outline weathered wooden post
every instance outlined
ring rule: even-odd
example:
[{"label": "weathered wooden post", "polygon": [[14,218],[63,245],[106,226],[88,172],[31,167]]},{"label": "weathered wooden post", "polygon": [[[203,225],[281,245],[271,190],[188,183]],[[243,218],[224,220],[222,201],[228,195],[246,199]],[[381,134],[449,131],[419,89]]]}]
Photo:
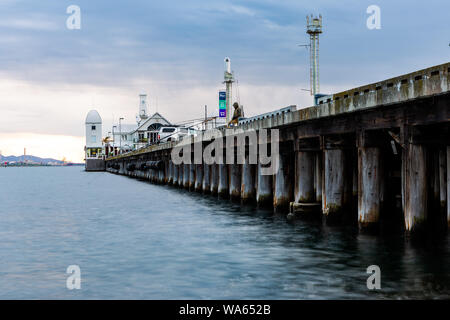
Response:
[{"label": "weathered wooden post", "polygon": [[446,172],[447,170],[447,219],[448,225],[450,228],[450,146],[447,146],[447,168]]},{"label": "weathered wooden post", "polygon": [[219,178],[218,191],[218,195],[223,198],[228,198],[229,196],[229,183],[228,185],[229,178],[228,165],[226,164],[219,164],[218,167]]},{"label": "weathered wooden post", "polygon": [[432,149],[431,152],[432,170],[431,174],[432,182],[432,191],[433,189],[432,199],[433,205],[431,206],[432,210],[436,212],[436,214],[441,213],[440,206],[440,180],[439,159],[439,150],[437,149]]},{"label": "weathered wooden post", "polygon": [[152,182],[156,184],[157,184],[158,180],[159,172],[157,169],[153,169],[152,172]]},{"label": "weathered wooden post", "polygon": [[234,163],[229,165],[230,175],[229,187],[230,199],[233,200],[239,200],[241,195],[241,165],[239,164]]},{"label": "weathered wooden post", "polygon": [[312,151],[295,151],[295,192],[295,202],[300,203],[310,203],[315,202],[314,177],[315,179],[314,170],[314,166],[315,156]]},{"label": "weathered wooden post", "polygon": [[212,165],[209,165],[205,163],[203,165],[203,174],[202,189],[205,194],[207,194],[211,193],[211,169]]},{"label": "weathered wooden post", "polygon": [[149,181],[152,183],[156,182],[154,181],[155,171],[154,169],[149,169]]},{"label": "weathered wooden post", "polygon": [[345,155],[343,149],[327,149],[323,151],[325,156],[324,175],[323,206],[322,210],[326,218],[327,223],[334,223],[341,220],[344,208],[344,195],[345,173]]},{"label": "weathered wooden post", "polygon": [[184,184],[184,163],[183,165],[182,163],[178,165],[178,186],[182,188],[183,188]]},{"label": "weathered wooden post", "polygon": [[189,189],[190,170],[190,164],[183,164],[183,186],[185,189]]},{"label": "weathered wooden post", "polygon": [[274,178],[275,180],[275,186],[273,203],[274,207],[274,211],[279,213],[282,212],[289,213],[289,205],[293,198],[292,177],[294,174],[294,170],[290,155],[292,155],[292,152],[289,152],[289,147],[282,148],[280,145],[280,152],[278,158],[278,169]]},{"label": "weathered wooden post", "polygon": [[[447,160],[446,153],[447,153],[445,148],[440,148],[439,151],[439,186],[440,196],[439,194],[440,209],[441,215],[447,218],[447,191],[448,193],[447,186]],[[446,218],[447,222],[448,224],[448,218],[447,220]]]},{"label": "weathered wooden post", "polygon": [[210,190],[212,195],[218,195],[219,179],[219,165],[214,163],[214,164],[211,165],[211,171]]},{"label": "weathered wooden post", "polygon": [[170,159],[168,162],[168,182],[167,180],[168,185],[173,185],[174,181],[174,166],[172,161]]},{"label": "weathered wooden post", "polygon": [[172,162],[172,166],[173,170],[172,173],[173,177],[172,179],[172,183],[174,186],[178,186],[179,180],[179,165],[177,165]]},{"label": "weathered wooden post", "polygon": [[407,232],[412,232],[423,227],[427,219],[428,200],[427,179],[427,173],[426,171],[427,165],[426,161],[427,155],[425,146],[411,143],[408,143],[406,152],[404,152],[403,160],[405,190],[404,188],[405,204],[405,228]]},{"label": "weathered wooden post", "polygon": [[203,187],[203,164],[195,164],[195,191],[200,192],[202,191]]},{"label": "weathered wooden post", "polygon": [[193,163],[192,162],[189,166],[189,182],[188,189],[191,191],[195,190],[195,181],[196,169],[196,165]]},{"label": "weathered wooden post", "polygon": [[321,183],[318,178],[322,174],[314,172],[321,166],[317,163],[317,151],[320,150],[320,140],[317,138],[298,139],[295,134],[294,143],[294,195],[294,202],[291,203],[290,208],[290,213],[295,214],[303,218],[321,217],[321,205],[320,200],[316,201],[317,188],[321,189]]},{"label": "weathered wooden post", "polygon": [[373,229],[379,227],[379,220],[383,199],[383,191],[384,189],[382,185],[384,182],[383,169],[380,148],[374,147],[359,147],[358,152],[358,187],[359,191],[358,202],[358,221],[361,229]]},{"label": "weathered wooden post", "polygon": [[256,165],[250,163],[249,155],[245,157],[245,162],[242,166],[241,191],[241,199],[243,203],[251,203],[255,202],[256,198],[256,188],[255,184],[256,178]]},{"label": "weathered wooden post", "polygon": [[170,172],[170,165],[169,167],[170,161],[168,159],[164,159],[164,173],[163,182],[164,184],[168,184]]},{"label": "weathered wooden post", "polygon": [[273,207],[273,190],[272,185],[273,179],[273,175],[262,175],[262,166],[260,162],[258,162],[257,169],[257,176],[256,183],[257,187],[256,194],[256,200],[259,207]]},{"label": "weathered wooden post", "polygon": [[323,168],[322,163],[323,155],[321,151],[317,152],[316,151],[315,160],[315,173],[314,171],[315,177],[315,184],[316,198],[316,202],[321,202],[322,200],[322,186],[323,172]]},{"label": "weathered wooden post", "polygon": [[151,177],[151,174],[150,169],[147,168],[146,172],[145,170],[145,179],[149,181],[150,181]]},{"label": "weathered wooden post", "polygon": [[162,168],[158,170],[158,183],[160,184],[164,184],[165,176],[165,168]]}]

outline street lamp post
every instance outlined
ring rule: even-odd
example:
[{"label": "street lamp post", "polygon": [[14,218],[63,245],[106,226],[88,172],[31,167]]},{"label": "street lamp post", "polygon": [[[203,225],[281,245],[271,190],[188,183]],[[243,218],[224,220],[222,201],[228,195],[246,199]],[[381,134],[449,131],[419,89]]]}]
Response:
[{"label": "street lamp post", "polygon": [[116,151],[115,148],[116,148],[115,141],[115,136],[114,129],[118,127],[117,126],[113,126],[112,128],[113,138],[113,144],[114,156]]},{"label": "street lamp post", "polygon": [[119,118],[119,126],[120,140],[119,153],[122,154],[121,141],[122,143],[121,126],[121,120],[124,120],[124,118]]},{"label": "street lamp post", "polygon": [[[106,141],[105,139],[105,145],[106,157],[109,157],[111,152],[111,150],[110,150],[112,146],[111,145],[109,142],[108,138]],[[108,131],[108,136],[106,137],[110,137],[111,135],[111,131]]]}]

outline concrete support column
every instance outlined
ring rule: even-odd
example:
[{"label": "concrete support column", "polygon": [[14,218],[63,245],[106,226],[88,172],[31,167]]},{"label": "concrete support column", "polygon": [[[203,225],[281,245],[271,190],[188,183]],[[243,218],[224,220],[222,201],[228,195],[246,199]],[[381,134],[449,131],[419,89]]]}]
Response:
[{"label": "concrete support column", "polygon": [[315,177],[314,172],[315,160],[315,156],[314,152],[310,151],[295,151],[295,179],[294,177],[295,184],[295,202],[300,203],[310,203],[315,202],[315,194],[314,185]]},{"label": "concrete support column", "polygon": [[205,194],[207,194],[211,192],[211,169],[212,165],[204,164],[203,165],[203,174],[202,189]]},{"label": "concrete support column", "polygon": [[219,183],[219,165],[214,163],[214,164],[211,165],[211,174],[210,187],[210,191],[212,195],[218,195]]},{"label": "concrete support column", "polygon": [[233,200],[239,200],[241,195],[241,165],[239,164],[231,164],[229,165],[230,175],[229,187],[230,199]]},{"label": "concrete support column", "polygon": [[421,228],[425,223],[427,219],[428,197],[427,183],[426,160],[427,156],[426,152],[426,148],[422,145],[409,144],[402,160],[406,163],[404,164],[405,188],[404,192],[405,198],[405,229],[409,232]]},{"label": "concrete support column", "polygon": [[333,149],[324,151],[325,156],[324,175],[323,205],[322,209],[327,221],[332,223],[341,220],[343,214],[345,186],[345,154],[343,149]]},{"label": "concrete support column", "polygon": [[202,191],[203,187],[203,164],[195,164],[195,191],[200,192]]},{"label": "concrete support column", "polygon": [[224,198],[228,198],[229,196],[229,186],[228,181],[229,179],[228,174],[229,176],[228,169],[228,165],[226,164],[219,164],[218,167],[219,174],[218,193],[219,196]]},{"label": "concrete support column", "polygon": [[382,185],[384,182],[381,156],[381,152],[379,148],[375,147],[360,147],[358,150],[358,190],[358,220],[360,228],[364,229],[378,227],[383,198],[383,191],[384,189]]},{"label": "concrete support column", "polygon": [[242,166],[241,190],[241,199],[243,203],[254,203],[256,199],[256,184],[255,186],[256,178],[256,164],[249,164],[249,158],[250,157],[246,156],[245,162]]},{"label": "concrete support column", "polygon": [[275,212],[283,212],[287,214],[289,211],[289,207],[290,203],[293,199],[292,180],[294,173],[294,168],[292,168],[290,163],[289,154],[283,153],[280,152],[279,156],[278,165],[278,169],[276,174],[274,178],[275,180],[275,186],[273,203]]},{"label": "concrete support column", "polygon": [[323,175],[322,156],[322,152],[317,152],[315,155],[315,172],[314,170],[315,178],[315,184],[316,198],[316,202],[321,202],[322,200],[322,179]]},{"label": "concrete support column", "polygon": [[256,200],[259,207],[269,207],[273,206],[273,191],[272,187],[273,183],[273,175],[262,175],[262,165],[258,162],[257,169],[257,181]]},{"label": "concrete support column", "polygon": [[173,176],[172,183],[174,186],[178,186],[179,182],[179,165],[176,165],[172,163],[172,170],[173,168],[172,174]]}]

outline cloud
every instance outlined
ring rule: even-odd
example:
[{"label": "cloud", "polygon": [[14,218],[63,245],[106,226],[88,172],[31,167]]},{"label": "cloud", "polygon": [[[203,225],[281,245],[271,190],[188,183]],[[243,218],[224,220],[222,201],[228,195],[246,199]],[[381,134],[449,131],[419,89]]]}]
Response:
[{"label": "cloud", "polygon": [[4,19],[0,20],[0,27],[6,29],[32,30],[37,31],[51,31],[58,30],[58,25],[53,21],[46,20],[46,17],[37,17],[31,16],[27,18],[20,18]]},{"label": "cloud", "polygon": [[232,5],[228,7],[230,8],[232,12],[243,15],[246,15],[252,17],[256,15],[256,13],[255,11],[243,6],[237,5]]}]

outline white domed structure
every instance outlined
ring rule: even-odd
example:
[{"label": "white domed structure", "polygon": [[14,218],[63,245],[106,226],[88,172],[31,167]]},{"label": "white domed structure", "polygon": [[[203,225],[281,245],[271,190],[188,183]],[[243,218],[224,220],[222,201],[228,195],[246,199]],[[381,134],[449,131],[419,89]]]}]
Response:
[{"label": "white domed structure", "polygon": [[86,166],[86,170],[91,171],[101,169],[104,164],[103,157],[102,132],[102,120],[99,114],[96,110],[91,110],[87,115],[85,120],[86,134],[86,143],[85,152]]},{"label": "white domed structure", "polygon": [[87,115],[85,123],[88,124],[102,124],[102,120],[99,114],[96,110],[91,110]]}]

